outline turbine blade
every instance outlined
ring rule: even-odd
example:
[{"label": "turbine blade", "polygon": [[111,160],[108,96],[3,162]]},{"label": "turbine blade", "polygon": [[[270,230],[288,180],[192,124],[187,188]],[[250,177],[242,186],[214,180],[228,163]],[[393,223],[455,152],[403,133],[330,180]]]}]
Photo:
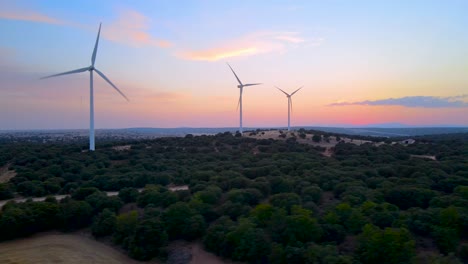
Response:
[{"label": "turbine blade", "polygon": [[242,86],[249,86],[260,85],[263,83],[254,83],[252,84],[246,84]]},{"label": "turbine blade", "polygon": [[121,95],[128,101],[130,100],[114,85],[103,73],[96,69],[93,69],[106,81]]},{"label": "turbine blade", "polygon": [[58,76],[71,74],[76,73],[84,72],[89,70],[89,67],[85,67],[87,68],[82,68],[74,70],[61,73],[47,76],[45,77],[39,78],[41,79],[45,79],[53,77],[57,77]]},{"label": "turbine blade", "polygon": [[95,45],[93,52],[91,61],[93,66],[94,66],[97,52],[99,40],[101,28],[101,24],[103,23],[100,23],[97,37]]},{"label": "turbine blade", "polygon": [[292,96],[293,95],[298,91],[304,87],[302,86],[299,88],[290,95]]},{"label": "turbine blade", "polygon": [[243,86],[242,82],[240,80],[233,69],[232,68],[229,64],[228,62],[227,64],[235,76],[240,85]]},{"label": "turbine blade", "polygon": [[287,96],[288,96],[290,95],[278,87],[276,85],[275,87],[285,94]]}]

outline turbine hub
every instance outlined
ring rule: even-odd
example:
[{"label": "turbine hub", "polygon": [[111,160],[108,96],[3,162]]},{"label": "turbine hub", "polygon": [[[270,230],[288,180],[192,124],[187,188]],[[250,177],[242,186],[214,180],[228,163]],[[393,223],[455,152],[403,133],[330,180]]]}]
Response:
[{"label": "turbine hub", "polygon": [[244,87],[241,85],[236,86],[240,89]]},{"label": "turbine hub", "polygon": [[95,68],[92,64],[89,68],[89,71],[91,71],[95,69]]}]

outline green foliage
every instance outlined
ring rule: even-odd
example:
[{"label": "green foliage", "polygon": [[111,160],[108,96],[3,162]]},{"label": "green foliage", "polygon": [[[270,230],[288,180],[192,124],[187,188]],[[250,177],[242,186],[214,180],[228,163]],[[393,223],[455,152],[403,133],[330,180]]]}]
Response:
[{"label": "green foliage", "polygon": [[273,206],[285,209],[289,214],[291,210],[291,208],[295,205],[301,205],[301,200],[300,196],[294,193],[279,193],[281,194],[272,195],[270,198],[270,202]]},{"label": "green foliage", "polygon": [[322,136],[317,134],[316,134],[312,136],[312,140],[317,143],[321,141],[322,140]]},{"label": "green foliage", "polygon": [[226,238],[227,234],[234,230],[236,224],[228,217],[223,216],[215,221],[210,226],[207,230],[206,234],[203,239],[204,246],[210,251],[214,252],[218,255],[225,257],[228,257],[232,254],[231,249],[228,245],[228,242]]},{"label": "green foliage", "polygon": [[144,207],[150,204],[154,206],[166,207],[177,202],[178,198],[176,194],[163,187],[157,186],[150,186],[144,189],[140,194],[137,199],[137,203],[139,207]]},{"label": "green foliage", "polygon": [[60,204],[60,207],[57,216],[62,228],[65,230],[73,230],[81,228],[87,226],[91,223],[92,217],[92,213],[93,209],[86,201],[80,201],[68,200]]},{"label": "green foliage", "polygon": [[168,234],[171,239],[183,238],[191,240],[202,236],[205,230],[206,226],[203,216],[199,215],[194,209],[190,208],[188,204],[183,202],[178,202],[168,207],[167,210],[163,213],[162,217]]},{"label": "green foliage", "polygon": [[129,203],[136,202],[137,198],[139,194],[138,190],[136,188],[128,187],[126,188],[124,188],[119,191],[118,196],[124,203]]},{"label": "green foliage", "polygon": [[[54,143],[40,144],[20,142],[0,144],[0,164],[11,164],[17,175],[8,182],[0,184],[0,199],[15,196],[44,196],[58,193],[73,196],[58,202],[50,197],[44,202],[7,203],[0,211],[0,240],[10,239],[56,228],[72,230],[92,225],[90,230],[97,236],[110,236],[135,259],[146,260],[163,255],[166,244],[175,239],[196,240],[202,238],[206,248],[219,255],[244,262],[267,263],[409,263],[417,248],[426,248],[424,252],[414,259],[415,263],[457,263],[457,256],[466,262],[466,248],[463,243],[468,239],[468,195],[468,138],[466,134],[416,138],[417,143],[406,146],[385,144],[377,146],[371,143],[356,145],[357,140],[379,141],[383,138],[346,136],[354,143],[339,143],[333,149],[332,157],[322,156],[324,149],[301,143],[306,141],[293,138],[285,140],[267,139],[256,140],[248,137],[235,137],[231,132],[209,136],[168,137],[149,140],[123,140],[117,143],[109,141],[102,144],[96,152],[81,152],[85,147],[84,143]],[[305,134],[322,135],[318,141],[345,137],[331,133],[302,130],[295,134],[302,138]],[[164,186],[186,185],[190,190],[172,191]],[[410,155],[437,155],[437,161],[413,157]],[[116,151],[111,147],[118,145],[132,145],[128,151]],[[119,196],[108,196],[104,191],[119,191]],[[427,244],[436,244],[438,249],[427,248]],[[266,135],[260,131],[255,131],[256,136]],[[134,211],[117,215],[119,211]],[[389,138],[389,142],[402,140]],[[140,194],[137,188],[145,188]],[[448,255],[439,257],[440,252]]]},{"label": "green foliage", "polygon": [[12,203],[5,206],[0,214],[0,240],[12,239],[18,237],[30,235],[36,232],[44,231],[56,227],[57,223],[57,219],[56,216],[59,211],[59,206],[55,203],[41,202],[17,204]]},{"label": "green foliage", "polygon": [[384,264],[399,263],[408,263],[415,254],[415,242],[412,238],[408,230],[404,229],[397,229],[387,228],[382,230],[377,227],[367,224],[363,229],[363,231],[359,238],[359,247],[357,252],[359,260],[363,263],[380,263]]},{"label": "green foliage", "polygon": [[119,215],[116,220],[115,231],[113,234],[113,239],[116,244],[121,244],[123,248],[128,249],[131,240],[133,236],[137,226],[138,222],[138,214],[135,210],[127,213]]},{"label": "green foliage", "polygon": [[140,222],[136,225],[135,232],[129,245],[129,252],[132,257],[139,260],[149,260],[159,254],[162,247],[166,246],[168,242],[168,236],[165,230],[163,223],[157,219],[147,219]]},{"label": "green foliage", "polygon": [[300,242],[304,243],[312,241],[318,241],[322,235],[322,231],[320,227],[315,219],[311,217],[311,211],[295,206],[293,206],[291,215],[287,216],[286,221],[286,228],[283,235],[285,237],[284,240],[286,244],[295,244],[296,242]]},{"label": "green foliage", "polygon": [[227,243],[229,248],[232,248],[232,252],[230,256],[232,259],[241,261],[256,262],[266,259],[266,257],[270,251],[270,245],[264,241],[268,240],[265,233],[261,228],[255,228],[254,224],[246,219],[241,219],[236,227],[230,232],[226,236]]},{"label": "green foliage", "polygon": [[439,249],[443,254],[447,254],[451,252],[455,252],[459,243],[459,235],[456,229],[448,227],[435,227],[433,232],[432,235],[434,237],[436,244]]},{"label": "green foliage", "polygon": [[91,227],[92,234],[96,237],[98,237],[112,235],[114,231],[116,224],[116,217],[115,213],[108,209],[104,209],[100,214],[95,217],[93,223]]},{"label": "green foliage", "polygon": [[76,200],[84,200],[90,195],[100,192],[98,188],[92,187],[84,187],[78,189],[72,194],[72,198]]},{"label": "green foliage", "polygon": [[0,183],[0,200],[6,200],[12,198],[13,198],[13,192],[10,185],[5,183]]},{"label": "green foliage", "polygon": [[222,190],[218,187],[214,186],[211,186],[202,191],[196,192],[194,195],[195,198],[200,200],[205,203],[212,204],[217,204],[222,194]]}]

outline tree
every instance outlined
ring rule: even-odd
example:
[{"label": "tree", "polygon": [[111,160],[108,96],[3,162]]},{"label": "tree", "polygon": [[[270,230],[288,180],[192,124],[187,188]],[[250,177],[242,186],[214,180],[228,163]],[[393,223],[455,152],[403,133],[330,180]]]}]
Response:
[{"label": "tree", "polygon": [[100,193],[99,189],[98,189],[94,187],[83,187],[78,189],[72,194],[72,198],[76,200],[84,200],[90,195],[96,193]]},{"label": "tree", "polygon": [[129,248],[130,256],[136,259],[141,260],[149,260],[154,257],[158,255],[160,248],[167,245],[168,240],[168,236],[161,221],[157,219],[146,219],[137,224],[134,234],[130,243]]},{"label": "tree", "polygon": [[298,194],[292,193],[279,193],[281,194],[277,194],[270,197],[270,202],[273,206],[281,208],[284,208],[289,214],[293,205],[301,205],[301,199]]},{"label": "tree", "polygon": [[259,262],[266,259],[270,250],[270,244],[266,235],[262,229],[256,228],[254,226],[249,220],[245,219],[241,219],[239,223],[236,228],[227,234],[226,239],[229,246],[232,246],[233,250],[231,257],[235,260],[254,262]]},{"label": "tree", "polygon": [[287,216],[286,223],[286,228],[283,235],[285,237],[284,239],[287,244],[295,244],[295,242],[299,242],[306,243],[312,241],[317,241],[322,236],[322,231],[320,227],[315,219],[311,217],[311,211],[303,209],[298,206],[293,206],[291,215]]},{"label": "tree", "polygon": [[178,202],[168,207],[162,216],[168,234],[171,239],[183,238],[190,239],[194,239],[201,236],[205,230],[205,222],[203,217],[194,210],[189,207],[186,203],[182,202]]},{"label": "tree", "polygon": [[114,212],[108,209],[104,209],[100,214],[95,217],[91,228],[92,234],[96,237],[111,235],[114,231],[116,224],[116,216]]},{"label": "tree", "polygon": [[222,216],[210,225],[206,232],[206,234],[203,239],[204,246],[210,251],[214,252],[218,255],[225,257],[229,257],[232,253],[232,249],[228,246],[227,242],[226,237],[228,233],[234,230],[235,224],[229,217]]},{"label": "tree", "polygon": [[9,184],[4,183],[0,183],[0,200],[4,200],[8,199],[13,198],[13,193]]},{"label": "tree", "polygon": [[125,203],[130,203],[135,202],[139,194],[138,190],[136,188],[128,187],[126,188],[122,188],[119,192],[118,197]]},{"label": "tree", "polygon": [[399,229],[388,228],[382,230],[375,226],[368,224],[364,226],[363,231],[359,237],[359,246],[357,252],[358,257],[363,264],[370,263],[380,263],[384,264],[399,263],[408,263],[415,254],[415,242],[412,238],[408,230],[403,228]]},{"label": "tree", "polygon": [[137,203],[139,207],[144,207],[150,204],[157,206],[166,207],[178,201],[177,195],[173,192],[172,192],[165,188],[157,186],[151,186],[141,192],[137,199]]},{"label": "tree", "polygon": [[81,228],[87,226],[91,222],[92,216],[92,208],[87,202],[83,201],[75,201],[71,199],[60,204],[58,215],[57,215],[62,227],[66,230],[73,230]]},{"label": "tree", "polygon": [[317,134],[315,134],[312,136],[312,140],[317,143],[318,143],[322,140],[322,136]]},{"label": "tree", "polygon": [[251,210],[250,215],[252,219],[257,226],[262,227],[266,227],[270,220],[273,214],[275,209],[270,205],[268,204],[260,204],[255,207],[255,208]]},{"label": "tree", "polygon": [[436,244],[439,249],[443,254],[447,254],[451,252],[455,252],[459,243],[460,238],[458,233],[456,229],[447,227],[435,227],[433,232],[432,235],[434,237]]},{"label": "tree", "polygon": [[137,211],[130,211],[130,212],[119,215],[116,220],[115,231],[113,235],[114,242],[117,244],[122,244],[123,248],[128,249],[130,242],[133,237],[138,221],[138,215]]}]

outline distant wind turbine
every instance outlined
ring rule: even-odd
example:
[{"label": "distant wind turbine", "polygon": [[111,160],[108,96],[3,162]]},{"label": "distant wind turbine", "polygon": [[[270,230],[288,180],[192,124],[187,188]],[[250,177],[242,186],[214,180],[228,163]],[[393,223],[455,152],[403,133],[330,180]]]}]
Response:
[{"label": "distant wind turbine", "polygon": [[288,131],[290,131],[290,114],[292,111],[292,99],[291,97],[297,92],[301,89],[302,89],[302,86],[293,92],[294,93],[289,94],[284,91],[278,87],[274,86],[278,89],[285,94],[288,99]]},{"label": "distant wind turbine", "polygon": [[95,144],[94,121],[94,103],[93,80],[93,70],[100,76],[108,83],[121,95],[128,101],[130,100],[109,80],[102,72],[95,68],[95,62],[98,46],[101,28],[101,24],[100,24],[97,37],[91,59],[91,65],[87,67],[65,72],[48,76],[42,78],[40,79],[44,79],[58,76],[71,74],[84,72],[89,70],[90,74],[90,128],[89,143],[89,147],[90,151],[95,151]]},{"label": "distant wind turbine", "polygon": [[239,84],[237,87],[240,89],[240,95],[237,107],[240,109],[240,127],[239,131],[242,135],[243,131],[243,127],[242,120],[243,122],[242,115],[242,100],[243,88],[249,86],[260,85],[261,83],[243,84],[230,65],[227,62],[227,64],[233,73],[237,80]]}]

